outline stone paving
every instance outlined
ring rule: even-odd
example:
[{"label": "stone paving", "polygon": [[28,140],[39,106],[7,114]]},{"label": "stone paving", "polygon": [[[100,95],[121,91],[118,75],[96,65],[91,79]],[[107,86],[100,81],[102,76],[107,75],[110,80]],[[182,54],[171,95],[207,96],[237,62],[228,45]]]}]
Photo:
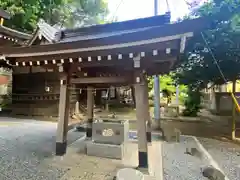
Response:
[{"label": "stone paving", "polygon": [[[202,172],[204,168],[211,166],[221,171],[225,176],[226,180],[240,180],[240,146],[236,144],[212,139],[204,138],[197,138],[193,136],[181,136],[180,143],[172,142],[166,143],[168,142],[163,142],[163,163],[164,179],[167,180],[208,180],[203,176]],[[201,155],[197,154],[193,155],[193,154],[186,153],[186,148],[194,148],[198,149],[201,153]]]},{"label": "stone paving", "polygon": [[[118,169],[125,167],[137,167],[137,153],[138,151],[136,142],[131,142],[128,144],[127,155],[123,161],[110,159],[86,156],[85,154],[84,137],[84,133],[76,132],[73,130],[69,131],[68,136],[68,147],[67,154],[62,157],[57,157],[54,155],[55,151],[55,145],[56,123],[35,121],[33,120],[28,120],[8,118],[0,118],[0,179],[3,180],[78,180],[112,180]],[[161,180],[161,157],[161,145],[156,142],[149,146],[150,175],[145,177],[148,180]]]},{"label": "stone paving", "polygon": [[[136,142],[129,142],[127,146],[127,152],[125,158],[121,161],[122,160],[117,160],[88,156],[86,156],[84,152],[85,150],[83,141],[81,140],[75,142],[69,147],[68,152],[63,158],[55,157],[53,161],[51,161],[53,167],[60,167],[68,170],[60,180],[113,180],[114,177],[119,169],[126,167],[134,168],[137,167],[138,162],[137,158],[137,154],[138,150]],[[162,180],[162,173],[161,168],[162,170],[161,157],[161,144],[158,142],[154,142],[148,147],[149,153],[149,174],[144,176],[146,180]]]},{"label": "stone paving", "polygon": [[223,171],[230,180],[239,180],[240,178],[240,147],[239,145],[228,142],[224,142],[217,140],[210,139],[204,138],[198,138],[200,142],[213,158],[218,164]]},{"label": "stone paving", "polygon": [[177,143],[173,142],[169,143],[165,142],[163,145],[163,160],[164,180],[207,180],[207,178],[203,177],[202,173],[201,172],[201,168],[202,168],[209,165],[206,158],[205,157],[201,158],[191,156],[185,153],[186,152],[186,148],[198,148],[197,144],[196,143],[193,138],[182,136],[180,138],[180,143]]},{"label": "stone paving", "polygon": [[[49,164],[44,163],[50,159],[54,159],[55,145],[56,124],[48,122],[42,122],[26,120],[21,120],[10,118],[1,118],[0,121],[0,178],[2,180],[23,180],[27,179],[42,180],[50,180],[60,179],[65,173],[68,169],[54,167]],[[70,144],[83,136],[85,134],[77,132],[71,131],[68,134],[68,143]]]}]

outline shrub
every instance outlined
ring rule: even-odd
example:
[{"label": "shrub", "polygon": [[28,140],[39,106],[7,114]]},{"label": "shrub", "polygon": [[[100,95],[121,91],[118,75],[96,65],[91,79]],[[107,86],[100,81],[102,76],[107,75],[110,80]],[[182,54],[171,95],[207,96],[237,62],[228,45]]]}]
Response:
[{"label": "shrub", "polygon": [[185,108],[183,112],[183,116],[187,116],[196,117],[198,113],[201,109],[202,108],[201,105],[201,97],[202,95],[200,91],[198,90],[193,90],[189,88],[188,92],[188,96],[185,101],[184,106],[185,104]]}]

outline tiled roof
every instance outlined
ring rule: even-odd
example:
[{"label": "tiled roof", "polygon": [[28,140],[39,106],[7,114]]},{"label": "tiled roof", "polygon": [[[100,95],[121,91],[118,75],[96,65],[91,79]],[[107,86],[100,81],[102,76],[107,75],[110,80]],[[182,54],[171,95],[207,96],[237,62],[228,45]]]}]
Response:
[{"label": "tiled roof", "polygon": [[10,19],[10,17],[11,17],[9,13],[8,13],[2,9],[0,7],[0,17],[1,17],[5,19]]},{"label": "tiled roof", "polygon": [[34,35],[36,36],[44,36],[44,37],[48,42],[53,43],[61,43],[78,41],[85,40],[90,40],[120,35],[136,32],[144,31],[148,29],[163,25],[169,23],[170,23],[170,15],[171,14],[167,13],[166,14],[159,16],[150,17],[127,21],[120,22],[116,22],[107,24],[96,25],[78,28],[72,29],[68,29],[62,30],[50,25],[43,20],[40,20],[38,24],[38,33]]},{"label": "tiled roof", "polygon": [[27,40],[31,38],[32,36],[32,35],[18,31],[15,30],[7,27],[5,26],[0,25],[0,34],[4,34],[13,38],[23,40]]},{"label": "tiled roof", "polygon": [[132,20],[127,21],[117,22],[106,24],[97,25],[91,26],[72,29],[63,30],[62,32],[63,34],[63,38],[59,41],[62,42],[71,42],[75,41],[84,40],[97,39],[107,37],[129,33],[141,31],[143,31],[147,29],[159,26],[170,23],[170,13],[166,13],[166,14],[158,16],[151,17]]}]

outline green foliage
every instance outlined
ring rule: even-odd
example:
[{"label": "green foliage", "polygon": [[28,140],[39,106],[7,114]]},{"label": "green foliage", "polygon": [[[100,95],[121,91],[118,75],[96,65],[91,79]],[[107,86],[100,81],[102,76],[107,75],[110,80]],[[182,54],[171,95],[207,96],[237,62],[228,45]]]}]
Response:
[{"label": "green foliage", "polygon": [[[214,17],[212,21],[216,23],[216,28],[212,30],[207,30],[203,32],[203,37],[200,33],[195,35],[189,42],[187,45],[185,54],[181,58],[180,64],[176,70],[175,77],[178,83],[185,84],[189,86],[193,89],[200,89],[206,87],[207,84],[211,82],[215,84],[221,84],[225,83],[213,58],[211,52],[212,52],[217,61],[217,63],[220,67],[227,81],[230,81],[240,76],[240,47],[240,0],[214,0],[210,1],[198,9],[197,9],[191,14],[197,16],[202,16],[215,15],[209,17]],[[207,43],[206,45],[205,40]]]},{"label": "green foliage", "polygon": [[[160,89],[166,97],[171,98],[174,94],[175,96],[176,90],[176,83],[174,79],[174,75],[175,74],[171,73],[170,74],[159,76],[160,84]],[[179,96],[179,100],[182,101],[183,101],[184,97],[184,94],[187,93],[187,87],[188,86],[180,84],[178,88],[180,93]],[[148,77],[148,85],[150,93],[150,97],[154,96],[153,95],[154,82],[154,78],[152,77]]]},{"label": "green foliage", "polygon": [[185,108],[183,112],[183,116],[187,116],[196,117],[198,112],[201,110],[201,99],[202,95],[199,91],[195,91],[190,88],[188,90],[188,96],[184,104],[185,106]]},{"label": "green foliage", "polygon": [[80,26],[84,24],[97,24],[103,22],[106,14],[108,13],[107,9],[107,5],[106,1],[102,0],[67,0],[14,0],[0,0],[0,7],[5,10],[9,12],[13,17],[9,20],[5,21],[5,25],[11,28],[26,32],[30,32],[34,30],[39,19],[41,18],[53,25],[56,24],[62,25],[69,28],[71,27]]},{"label": "green foliage", "polygon": [[64,25],[67,27],[79,27],[83,25],[87,25],[100,24],[106,23],[106,16],[108,13],[108,5],[106,0],[74,0],[76,1],[71,0],[73,1],[67,7],[72,9],[70,16],[64,21]]}]

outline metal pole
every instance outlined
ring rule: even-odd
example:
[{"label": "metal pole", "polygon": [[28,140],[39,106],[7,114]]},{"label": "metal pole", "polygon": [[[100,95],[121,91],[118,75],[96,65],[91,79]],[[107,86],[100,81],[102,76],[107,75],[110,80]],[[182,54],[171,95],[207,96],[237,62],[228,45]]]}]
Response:
[{"label": "metal pole", "polygon": [[[157,75],[155,76],[154,77],[154,118],[156,121],[160,121],[160,91],[159,76]],[[158,0],[154,0],[154,15],[157,16],[158,14]],[[160,125],[160,122],[159,123]]]},{"label": "metal pole", "polygon": [[158,0],[154,0],[154,14],[155,16],[158,15]]}]

